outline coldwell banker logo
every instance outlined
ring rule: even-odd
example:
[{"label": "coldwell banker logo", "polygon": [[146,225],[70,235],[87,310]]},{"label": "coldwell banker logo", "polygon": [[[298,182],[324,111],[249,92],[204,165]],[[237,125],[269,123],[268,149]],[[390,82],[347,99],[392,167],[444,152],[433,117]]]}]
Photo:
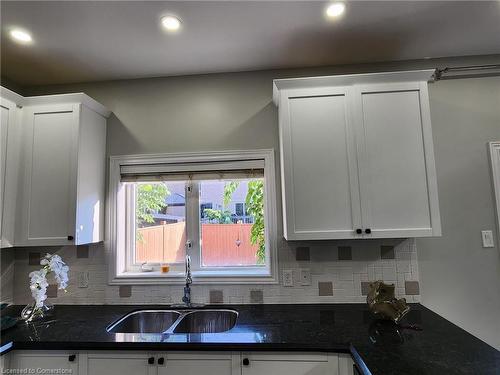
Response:
[{"label": "coldwell banker logo", "polygon": [[28,374],[72,374],[74,370],[70,369],[57,368],[53,369],[41,368],[23,368],[21,369],[1,369],[1,374],[23,375]]}]

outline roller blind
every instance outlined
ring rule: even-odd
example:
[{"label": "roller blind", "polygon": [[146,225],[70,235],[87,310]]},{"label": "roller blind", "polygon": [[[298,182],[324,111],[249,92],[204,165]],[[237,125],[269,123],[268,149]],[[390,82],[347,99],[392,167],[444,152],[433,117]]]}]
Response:
[{"label": "roller blind", "polygon": [[260,178],[264,177],[264,160],[258,159],[256,160],[205,162],[173,163],[120,165],[120,176],[122,182],[142,182],[165,181],[208,180],[240,179],[249,178]]}]

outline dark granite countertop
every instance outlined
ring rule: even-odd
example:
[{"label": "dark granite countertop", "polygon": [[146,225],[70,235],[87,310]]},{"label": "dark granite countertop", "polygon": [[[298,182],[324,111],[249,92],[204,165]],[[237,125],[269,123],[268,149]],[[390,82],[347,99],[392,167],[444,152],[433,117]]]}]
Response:
[{"label": "dark granite countertop", "polygon": [[[305,304],[298,305],[223,305],[240,313],[235,327],[228,332],[212,334],[179,334],[169,335],[145,334],[137,335],[108,333],[105,328],[111,323],[130,311],[147,308],[164,308],[168,306],[104,305],[57,305],[52,321],[28,324],[21,322],[15,327],[2,332],[1,344],[7,349],[38,349],[93,350],[105,349],[126,350],[238,350],[313,351],[351,353],[361,371],[372,375],[411,374],[500,374],[500,352],[419,304],[411,304],[412,310],[397,328],[393,323],[376,321],[365,304]],[[2,314],[19,315],[22,306],[8,306]],[[411,325],[418,325],[422,330],[411,329]]]}]

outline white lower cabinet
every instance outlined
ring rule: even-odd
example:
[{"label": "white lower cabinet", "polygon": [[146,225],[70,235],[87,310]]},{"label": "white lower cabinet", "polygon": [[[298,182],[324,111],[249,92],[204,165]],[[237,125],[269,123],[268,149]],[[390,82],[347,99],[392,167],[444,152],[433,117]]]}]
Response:
[{"label": "white lower cabinet", "polygon": [[11,356],[8,352],[7,354],[3,355],[0,356],[0,373],[4,373],[5,372],[4,369],[10,369],[10,360]]},{"label": "white lower cabinet", "polygon": [[79,375],[91,374],[96,375],[122,375],[126,374],[143,375],[156,375],[156,359],[154,354],[145,352],[130,352],[122,351],[118,352],[101,351],[97,352],[89,352],[85,355],[81,356],[82,364]]},{"label": "white lower cabinet", "polygon": [[80,372],[79,365],[80,361],[78,352],[56,351],[17,351],[10,354],[9,363],[9,368],[24,371],[34,370],[34,372],[26,372],[30,373],[40,374],[44,373],[51,373],[51,370],[57,370],[62,374],[79,374]]},{"label": "white lower cabinet", "polygon": [[280,375],[339,375],[338,355],[325,353],[321,354],[297,353],[275,353],[271,352],[265,353],[250,352],[246,353],[242,353],[242,375],[263,375],[267,374]]},{"label": "white lower cabinet", "polygon": [[60,351],[16,351],[2,357],[5,367],[13,369],[35,369],[35,373],[45,373],[40,371],[53,369],[68,370],[60,373],[84,375],[122,375],[126,374],[141,375],[257,375],[353,375],[353,362],[349,354],[324,353],[272,352],[171,352],[115,351],[64,352]]},{"label": "white lower cabinet", "polygon": [[354,363],[350,354],[349,354],[341,353],[343,354],[338,354],[339,368],[339,375],[358,375],[359,373],[360,372],[356,372],[354,367]]},{"label": "white lower cabinet", "polygon": [[[175,375],[179,374],[186,375],[235,375],[240,373],[240,368],[239,353],[221,353],[199,352],[171,352],[157,355],[157,375]],[[164,361],[161,360],[163,357]]]}]

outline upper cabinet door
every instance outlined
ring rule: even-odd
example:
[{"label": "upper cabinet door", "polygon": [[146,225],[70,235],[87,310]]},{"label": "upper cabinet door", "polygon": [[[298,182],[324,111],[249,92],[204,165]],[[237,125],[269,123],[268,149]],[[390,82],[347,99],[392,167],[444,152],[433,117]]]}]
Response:
[{"label": "upper cabinet door", "polygon": [[60,105],[29,106],[24,113],[25,129],[25,160],[26,172],[24,180],[24,206],[22,232],[22,241],[24,245],[59,245],[72,244],[75,233],[78,130],[80,109],[80,104],[60,104]]},{"label": "upper cabinet door", "polygon": [[0,224],[1,244],[2,248],[14,246],[15,228],[15,219],[17,211],[16,207],[18,191],[18,179],[20,168],[19,164],[20,150],[20,136],[21,128],[20,120],[21,112],[20,105],[16,100],[21,99],[15,95],[10,95],[9,99],[2,97],[0,99],[0,110],[1,116],[0,121],[1,135],[0,158],[1,173],[0,182],[0,212],[1,220]]},{"label": "upper cabinet door", "polygon": [[15,109],[15,104],[3,98],[0,103],[0,168],[0,234],[2,241],[2,248],[4,245],[4,229],[3,224],[4,210],[6,178],[7,156],[7,149],[9,130],[12,125]]},{"label": "upper cabinet door", "polygon": [[361,226],[358,180],[356,166],[356,150],[354,142],[354,135],[351,129],[351,98],[349,89],[341,87],[329,87],[316,89],[291,89],[283,92],[280,99],[280,127],[282,180],[285,239],[292,240],[350,238],[355,237],[354,229]]},{"label": "upper cabinet door", "polygon": [[356,86],[356,121],[358,145],[359,171],[363,220],[363,236],[380,238],[389,237],[414,237],[440,235],[440,225],[430,119],[426,83],[410,82],[386,84]]}]

